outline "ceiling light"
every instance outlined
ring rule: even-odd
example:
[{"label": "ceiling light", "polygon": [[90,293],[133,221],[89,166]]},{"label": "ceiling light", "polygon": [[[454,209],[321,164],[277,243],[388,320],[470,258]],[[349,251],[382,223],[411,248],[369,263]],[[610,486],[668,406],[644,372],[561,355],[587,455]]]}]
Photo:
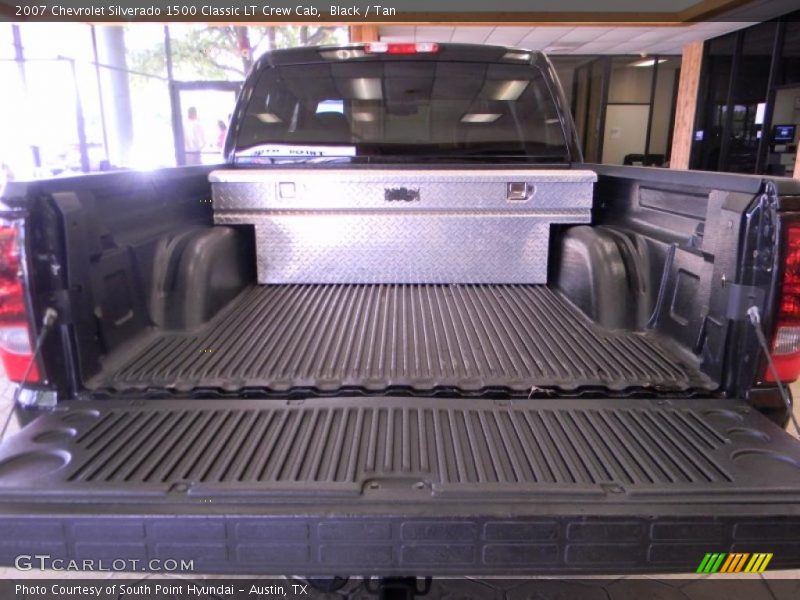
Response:
[{"label": "ceiling light", "polygon": [[381,79],[377,78],[356,78],[348,80],[352,97],[362,100],[378,100],[382,99]]},{"label": "ceiling light", "polygon": [[[652,58],[644,58],[646,59],[639,60],[628,64],[628,66],[635,67],[650,67],[656,65],[656,59]],[[667,59],[658,59],[659,64],[667,62]]]},{"label": "ceiling light", "polygon": [[468,113],[463,115],[460,122],[467,123],[492,123],[499,119],[502,115],[498,113]]},{"label": "ceiling light", "polygon": [[562,53],[571,52],[578,49],[583,44],[576,42],[564,42],[548,46],[544,50],[548,53]]},{"label": "ceiling light", "polygon": [[354,121],[365,122],[376,122],[376,116],[374,113],[365,111],[358,111],[352,113],[352,118]]},{"label": "ceiling light", "polygon": [[516,101],[522,94],[528,86],[529,80],[510,80],[508,81],[487,82],[488,95],[491,99],[499,101]]},{"label": "ceiling light", "polygon": [[264,113],[258,113],[255,115],[261,122],[271,124],[278,123],[282,122],[281,118],[273,113],[269,112]]},{"label": "ceiling light", "polygon": [[338,99],[326,99],[319,102],[316,110],[316,114],[329,113],[337,113],[344,114],[344,100]]}]

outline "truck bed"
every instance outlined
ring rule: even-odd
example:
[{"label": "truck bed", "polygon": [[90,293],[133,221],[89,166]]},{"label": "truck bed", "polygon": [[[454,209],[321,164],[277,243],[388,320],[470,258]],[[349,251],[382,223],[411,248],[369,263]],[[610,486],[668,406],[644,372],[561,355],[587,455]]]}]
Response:
[{"label": "truck bed", "polygon": [[191,331],[151,331],[110,357],[102,373],[89,382],[92,389],[113,391],[142,390],[151,387],[187,391],[197,388],[217,388],[228,391],[256,388],[274,393],[299,389],[330,393],[353,390],[474,393],[501,391],[525,394],[536,388],[684,391],[713,389],[714,383],[700,371],[692,357],[684,355],[672,342],[655,333],[607,329],[593,322],[558,292],[544,285],[260,285],[249,287],[204,326]]}]

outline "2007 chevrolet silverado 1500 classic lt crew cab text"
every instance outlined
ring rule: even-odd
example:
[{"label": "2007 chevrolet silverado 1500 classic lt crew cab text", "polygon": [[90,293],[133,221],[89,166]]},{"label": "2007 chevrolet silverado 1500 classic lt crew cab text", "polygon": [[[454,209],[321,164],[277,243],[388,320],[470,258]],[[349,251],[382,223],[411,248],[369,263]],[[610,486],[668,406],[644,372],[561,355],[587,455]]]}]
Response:
[{"label": "2007 chevrolet silverado 1500 classic lt crew cab text", "polygon": [[800,566],[800,444],[782,430],[791,414],[774,377],[790,382],[800,371],[800,183],[788,179],[583,164],[565,97],[543,54],[489,46],[376,44],[277,51],[260,58],[242,88],[226,143],[226,165],[112,173],[9,185],[2,203],[2,352],[8,376],[24,383],[17,413],[29,424],[0,447],[0,560],[8,565],[21,551],[70,558],[193,558],[197,570],[212,572],[331,574],[499,574],[693,571],[707,552],[773,552],[771,568]]}]

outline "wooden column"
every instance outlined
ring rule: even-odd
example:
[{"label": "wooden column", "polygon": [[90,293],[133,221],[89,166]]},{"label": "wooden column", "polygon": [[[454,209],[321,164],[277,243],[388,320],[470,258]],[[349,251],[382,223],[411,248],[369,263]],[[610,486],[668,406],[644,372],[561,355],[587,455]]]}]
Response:
[{"label": "wooden column", "polygon": [[703,41],[688,43],[683,47],[681,68],[677,101],[670,163],[670,167],[674,169],[688,169],[691,150],[693,140],[695,116],[697,107],[699,83],[703,51]]},{"label": "wooden column", "polygon": [[374,24],[366,24],[364,25],[351,25],[349,29],[350,31],[350,43],[356,43],[375,42],[379,41],[379,36],[378,25]]}]

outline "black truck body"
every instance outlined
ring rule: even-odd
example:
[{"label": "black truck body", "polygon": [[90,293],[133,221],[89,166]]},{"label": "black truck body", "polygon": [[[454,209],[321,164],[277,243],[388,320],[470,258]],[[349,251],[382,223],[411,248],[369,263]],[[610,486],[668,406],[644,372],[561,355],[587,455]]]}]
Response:
[{"label": "black truck body", "polygon": [[[747,310],[755,306],[770,344],[793,305],[787,298],[800,261],[792,257],[792,225],[800,215],[800,183],[789,179],[583,164],[561,88],[543,55],[504,48],[426,45],[415,55],[387,53],[387,46],[275,51],[258,62],[243,88],[227,141],[228,170],[296,170],[306,178],[331,169],[347,169],[354,179],[382,168],[411,183],[380,197],[393,209],[418,195],[410,174],[435,170],[448,186],[456,170],[592,171],[595,175],[589,224],[552,224],[547,239],[546,283],[387,281],[259,283],[260,249],[252,226],[220,223],[208,175],[220,167],[185,167],[149,172],[122,172],[8,185],[3,200],[4,253],[16,245],[18,292],[30,338],[30,363],[17,412],[27,426],[0,446],[0,562],[11,565],[18,555],[44,554],[65,559],[191,559],[199,571],[222,573],[481,575],[694,571],[708,552],[773,553],[770,568],[800,567],[800,443],[783,430],[790,415],[777,385],[766,376],[767,362]],[[414,74],[445,64],[524,68],[535,71],[558,116],[545,118],[563,140],[560,145],[542,144],[540,154],[499,150],[497,139],[462,146],[355,143],[355,155],[282,160],[242,152],[289,118],[277,109],[258,109],[266,134],[249,125],[254,103],[264,78],[280,73],[294,83],[283,90],[311,89],[323,66],[359,80],[358,70],[391,65],[401,89],[393,93],[385,74],[382,98],[344,94],[343,111],[352,120],[358,99],[384,120],[409,118],[408,97],[423,94]],[[501,114],[516,92],[506,89],[476,115]],[[454,260],[468,261],[475,241],[451,238]],[[775,357],[789,381],[792,352]],[[12,308],[2,313],[5,324],[20,325]],[[302,143],[341,145],[342,140],[312,138]]]}]

